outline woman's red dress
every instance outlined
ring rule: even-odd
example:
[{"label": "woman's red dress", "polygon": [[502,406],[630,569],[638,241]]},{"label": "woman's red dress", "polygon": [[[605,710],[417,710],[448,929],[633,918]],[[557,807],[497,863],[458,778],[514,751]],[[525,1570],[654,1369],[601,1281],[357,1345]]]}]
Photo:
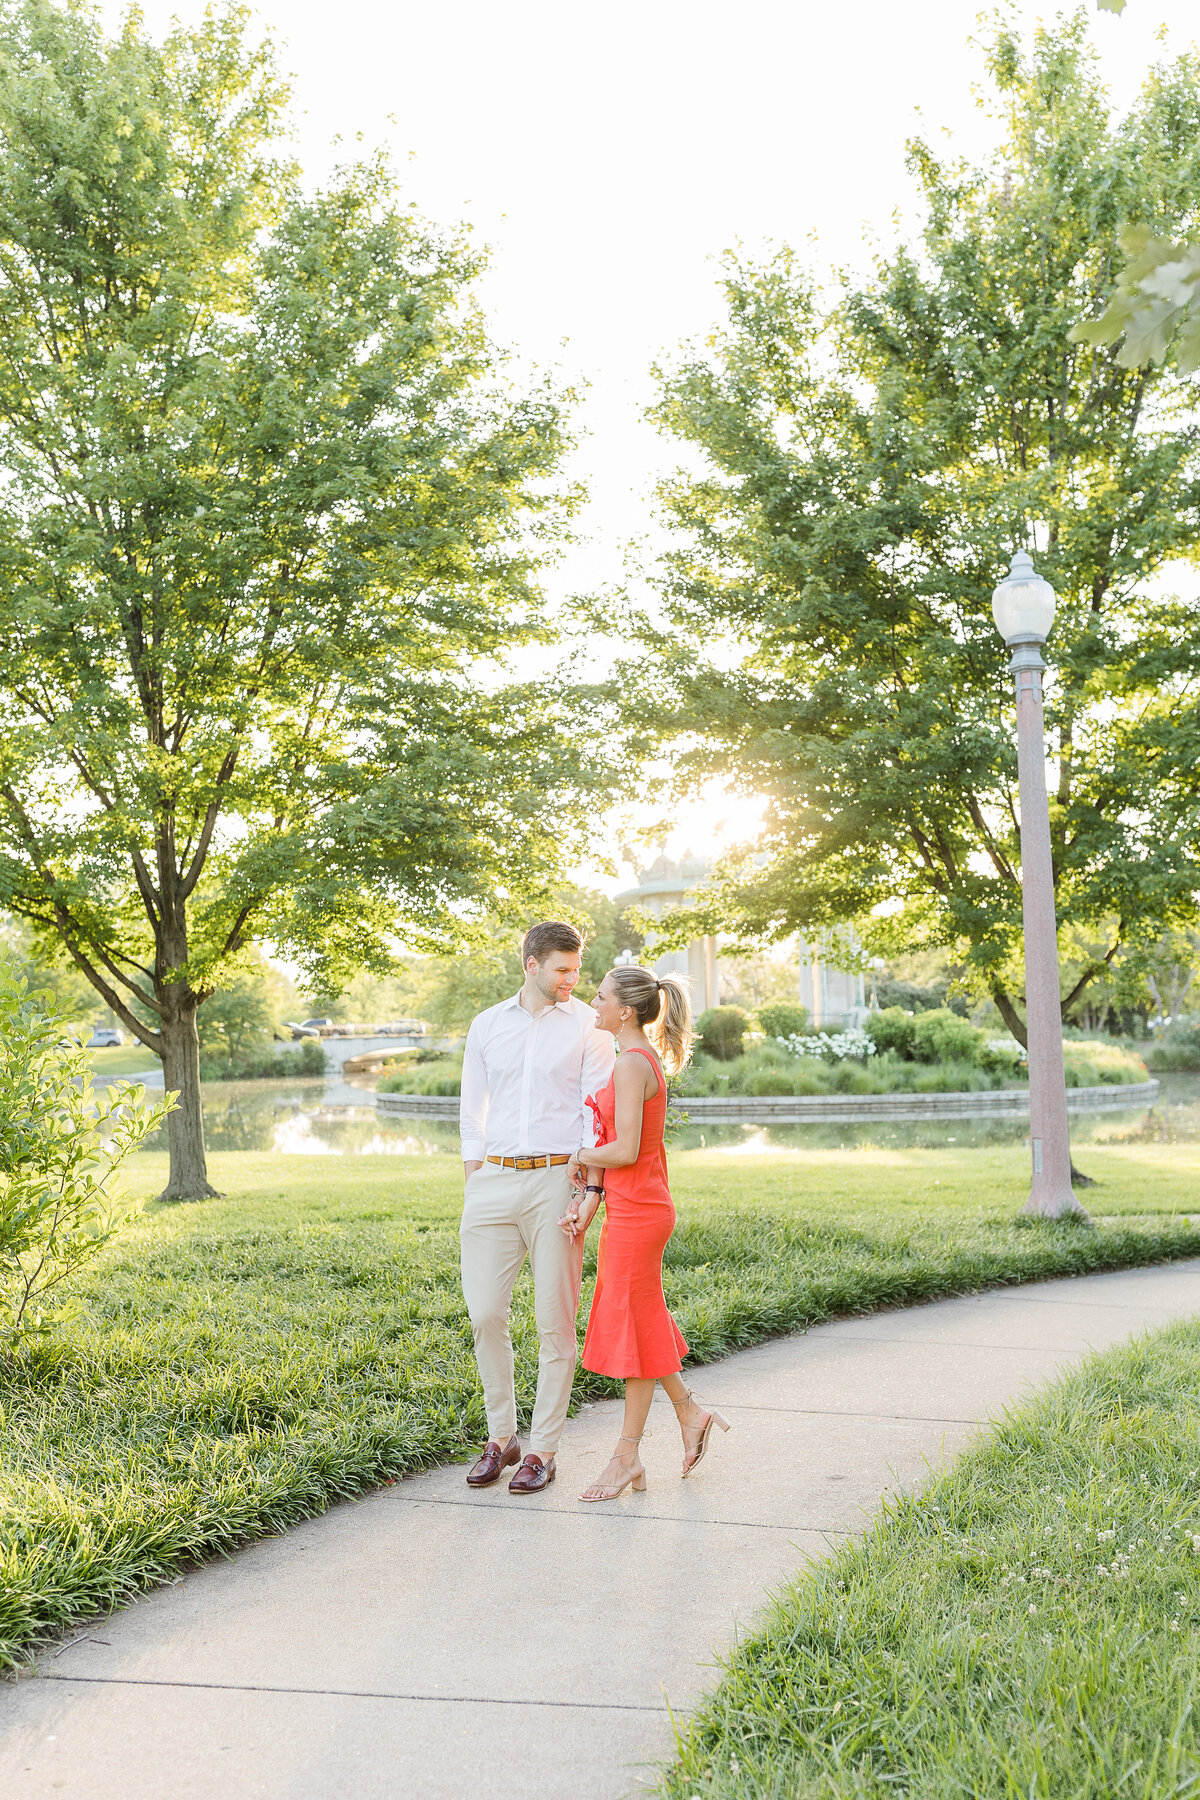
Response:
[{"label": "woman's red dress", "polygon": [[[662,1256],[677,1219],[668,1186],[664,1138],[668,1087],[657,1059],[644,1050],[623,1052],[648,1056],[658,1078],[658,1091],[644,1103],[639,1154],[633,1165],[605,1171],[605,1220],[599,1240],[597,1280],[582,1355],[583,1367],[613,1378],[659,1378],[679,1371],[688,1347],[665,1303],[661,1277]],[[612,1079],[598,1095],[589,1099],[597,1124],[597,1146],[615,1140],[615,1085]]]}]

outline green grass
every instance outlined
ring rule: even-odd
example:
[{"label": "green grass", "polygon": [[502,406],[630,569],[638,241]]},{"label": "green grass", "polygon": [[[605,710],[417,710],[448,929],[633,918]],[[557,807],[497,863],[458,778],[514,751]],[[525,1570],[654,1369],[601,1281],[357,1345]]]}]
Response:
[{"label": "green grass", "polygon": [[97,1077],[115,1079],[126,1077],[133,1079],[147,1071],[161,1069],[160,1059],[150,1050],[137,1043],[94,1050],[89,1053]]},{"label": "green grass", "polygon": [[690,1723],[660,1792],[674,1800],[879,1800],[901,1795],[937,1800],[1159,1800],[1200,1793],[1200,1730],[1194,1710],[1200,1631],[1200,1324],[1189,1321],[1101,1355],[1005,1420],[920,1497],[894,1501],[867,1536],[786,1587],[760,1630],[733,1655],[721,1683]]},{"label": "green grass", "polygon": [[[459,1455],[483,1437],[484,1420],[458,1281],[457,1225],[462,1167],[452,1156],[311,1158],[233,1152],[211,1157],[211,1175],[229,1197],[189,1206],[151,1206],[95,1268],[76,1321],[0,1376],[4,1455],[0,1484],[0,1666],[12,1667],[52,1629],[120,1603],[189,1561],[269,1532],[398,1473]],[[1196,1197],[1200,1153],[1185,1146],[1089,1146],[1086,1165],[1103,1180],[1103,1227],[1018,1227],[1012,1220],[1026,1187],[1024,1150],[866,1150],[758,1155],[682,1152],[671,1163],[681,1223],[667,1253],[664,1287],[698,1361],[821,1319],[985,1286],[1200,1252],[1200,1226],[1183,1211]],[[537,1358],[529,1283],[521,1281],[513,1310],[522,1416],[528,1418]],[[162,1189],[166,1159],[144,1154],[129,1166],[144,1197]],[[614,1384],[580,1372],[578,1395],[613,1392]]]}]

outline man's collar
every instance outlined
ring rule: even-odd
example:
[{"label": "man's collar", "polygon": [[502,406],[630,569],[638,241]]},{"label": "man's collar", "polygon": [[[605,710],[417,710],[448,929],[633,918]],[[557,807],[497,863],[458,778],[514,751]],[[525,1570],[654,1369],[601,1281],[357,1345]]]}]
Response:
[{"label": "man's collar", "polygon": [[[516,1008],[525,1011],[520,1004],[520,999],[522,990],[518,990],[514,995],[499,1004],[502,1010]],[[575,996],[571,994],[566,1001],[553,1001],[550,1006],[541,1010],[560,1010],[566,1012],[570,1011]],[[535,1016],[530,1012],[529,1017]]]}]

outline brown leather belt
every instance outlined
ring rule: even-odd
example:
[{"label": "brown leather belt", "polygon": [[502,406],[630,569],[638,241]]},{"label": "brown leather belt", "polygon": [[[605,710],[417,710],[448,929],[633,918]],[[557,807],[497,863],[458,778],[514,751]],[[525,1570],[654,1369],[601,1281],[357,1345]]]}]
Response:
[{"label": "brown leather belt", "polygon": [[519,1170],[539,1169],[566,1165],[570,1160],[570,1156],[563,1154],[516,1157],[487,1156],[485,1160],[492,1165]]}]

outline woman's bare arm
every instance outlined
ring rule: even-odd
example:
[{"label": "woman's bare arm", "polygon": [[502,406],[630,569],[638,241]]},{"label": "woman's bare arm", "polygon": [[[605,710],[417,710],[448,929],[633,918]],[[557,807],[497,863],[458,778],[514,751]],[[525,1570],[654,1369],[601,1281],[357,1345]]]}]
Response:
[{"label": "woman's bare arm", "polygon": [[640,1150],[643,1108],[652,1079],[657,1087],[657,1079],[646,1058],[640,1055],[629,1054],[618,1058],[614,1074],[615,1098],[615,1138],[612,1143],[586,1151],[586,1168],[619,1168],[629,1166],[636,1161]]}]

